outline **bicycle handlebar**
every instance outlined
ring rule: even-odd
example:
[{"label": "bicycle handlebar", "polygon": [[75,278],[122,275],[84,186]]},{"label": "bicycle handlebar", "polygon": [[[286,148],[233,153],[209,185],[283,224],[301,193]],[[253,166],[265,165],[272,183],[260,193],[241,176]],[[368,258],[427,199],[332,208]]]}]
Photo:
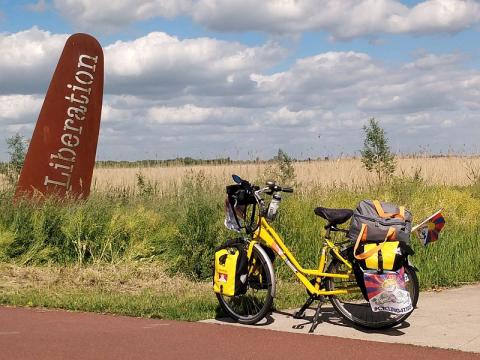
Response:
[{"label": "bicycle handlebar", "polygon": [[292,193],[294,192],[294,189],[290,187],[282,187],[278,185],[273,181],[268,181],[266,185],[266,188],[262,189],[259,186],[253,185],[248,181],[240,178],[240,177],[236,175],[232,175],[232,176],[237,183],[243,187],[246,191],[253,192],[258,192],[256,191],[267,193],[265,194],[271,195],[275,192],[279,192]]},{"label": "bicycle handlebar", "polygon": [[271,195],[275,192],[280,192],[293,193],[293,188],[289,187],[284,187],[282,188],[281,186],[277,185],[273,182],[268,182],[267,184],[267,188],[265,189],[269,189],[265,192],[270,195]]}]

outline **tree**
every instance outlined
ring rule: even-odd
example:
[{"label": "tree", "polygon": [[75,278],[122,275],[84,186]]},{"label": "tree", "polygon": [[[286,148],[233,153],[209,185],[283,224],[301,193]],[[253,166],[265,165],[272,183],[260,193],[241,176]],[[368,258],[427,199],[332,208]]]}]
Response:
[{"label": "tree", "polygon": [[24,137],[17,133],[15,135],[5,140],[8,147],[8,153],[10,157],[9,163],[1,169],[0,173],[4,175],[10,185],[14,186],[18,180],[18,178],[23,167],[27,149],[27,142]]},{"label": "tree", "polygon": [[284,151],[282,149],[278,149],[278,153],[273,159],[274,163],[269,165],[265,170],[265,175],[268,179],[277,181],[283,185],[292,185],[295,181],[296,176],[292,158]]},{"label": "tree", "polygon": [[385,132],[374,118],[371,118],[368,124],[363,127],[365,133],[364,146],[363,150],[360,151],[362,156],[362,162],[365,168],[370,172],[375,172],[379,180],[393,173],[396,167],[395,156],[390,150]]}]

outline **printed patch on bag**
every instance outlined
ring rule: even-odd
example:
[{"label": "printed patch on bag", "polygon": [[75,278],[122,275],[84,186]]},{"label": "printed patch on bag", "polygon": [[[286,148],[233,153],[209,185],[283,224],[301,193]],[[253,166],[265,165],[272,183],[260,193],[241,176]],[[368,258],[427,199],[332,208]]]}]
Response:
[{"label": "printed patch on bag", "polygon": [[219,282],[224,282],[226,283],[228,279],[228,274],[220,273],[219,274]]},{"label": "printed patch on bag", "polygon": [[380,274],[364,272],[364,279],[368,297],[373,312],[388,312],[396,314],[406,314],[413,310],[413,307],[410,294],[406,289],[404,271],[403,266],[399,271]]}]

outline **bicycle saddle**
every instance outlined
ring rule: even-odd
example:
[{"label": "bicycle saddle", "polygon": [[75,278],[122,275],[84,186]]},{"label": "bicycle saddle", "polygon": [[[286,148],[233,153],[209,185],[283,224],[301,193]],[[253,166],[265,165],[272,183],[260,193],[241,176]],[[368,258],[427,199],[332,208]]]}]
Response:
[{"label": "bicycle saddle", "polygon": [[325,219],[329,222],[329,225],[335,226],[344,223],[350,219],[353,214],[353,210],[349,209],[331,209],[322,207],[318,207],[314,209],[315,214]]}]

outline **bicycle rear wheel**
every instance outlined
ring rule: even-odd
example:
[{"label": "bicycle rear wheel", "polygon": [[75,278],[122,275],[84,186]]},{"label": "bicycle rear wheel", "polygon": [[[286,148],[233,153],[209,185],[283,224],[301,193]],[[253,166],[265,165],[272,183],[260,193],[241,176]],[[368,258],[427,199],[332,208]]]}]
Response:
[{"label": "bicycle rear wheel", "polygon": [[[361,290],[358,286],[355,279],[350,280],[331,278],[326,278],[325,283],[326,289],[330,291],[348,288],[358,290],[353,293],[341,295],[330,296],[330,302],[337,312],[346,320],[359,326],[370,329],[381,329],[390,328],[406,320],[411,314],[413,310],[406,314],[394,314],[387,312],[373,312],[368,301],[364,297]],[[405,280],[406,288],[410,295],[412,302],[413,308],[415,308],[418,300],[419,292],[419,283],[414,269],[407,265],[404,267],[405,271]],[[345,273],[347,269],[346,265],[334,259],[326,272],[333,273]]]},{"label": "bicycle rear wheel", "polygon": [[229,297],[218,293],[216,295],[221,307],[229,317],[238,322],[244,324],[254,324],[261,320],[271,309],[275,292],[275,282],[272,262],[266,253],[258,243],[253,248],[251,259],[249,261],[249,274],[247,278],[247,289],[245,293]]}]

